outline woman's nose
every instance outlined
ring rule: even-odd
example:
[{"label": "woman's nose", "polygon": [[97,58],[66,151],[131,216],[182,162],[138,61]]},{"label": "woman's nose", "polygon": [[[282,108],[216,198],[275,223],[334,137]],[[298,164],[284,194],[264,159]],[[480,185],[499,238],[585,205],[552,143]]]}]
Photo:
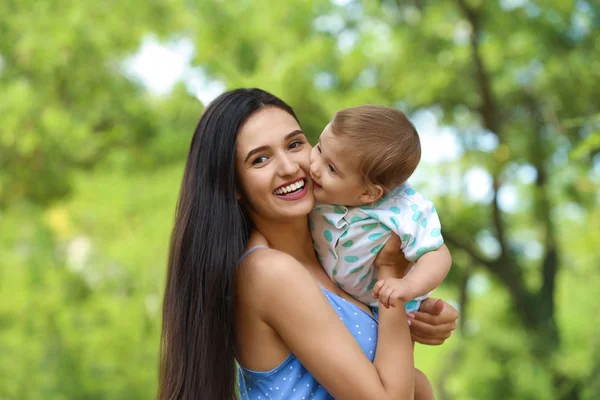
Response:
[{"label": "woman's nose", "polygon": [[299,169],[299,166],[297,162],[288,156],[284,156],[286,157],[282,157],[281,161],[280,170],[282,175],[285,176],[292,175],[296,174]]}]

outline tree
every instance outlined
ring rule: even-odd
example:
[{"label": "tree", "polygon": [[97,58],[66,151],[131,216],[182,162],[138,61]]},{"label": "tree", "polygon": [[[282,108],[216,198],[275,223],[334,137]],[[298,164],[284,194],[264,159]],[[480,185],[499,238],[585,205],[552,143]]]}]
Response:
[{"label": "tree", "polygon": [[[279,95],[295,108],[307,135],[314,140],[338,108],[367,103],[394,105],[414,117],[425,111],[457,135],[460,157],[434,165],[421,165],[417,185],[436,200],[455,263],[443,291],[455,294],[461,311],[460,337],[432,352],[432,372],[439,398],[472,398],[591,399],[600,396],[600,340],[597,335],[599,263],[600,217],[598,190],[600,183],[599,110],[596,93],[600,93],[599,6],[589,1],[498,1],[292,0],[282,3],[243,1],[162,2],[153,0],[141,6],[117,1],[92,4],[71,1],[21,5],[7,0],[0,5],[0,112],[4,118],[0,130],[0,352],[0,398],[147,398],[155,392],[160,318],[157,308],[162,290],[168,234],[183,163],[191,135],[202,108],[181,82],[166,96],[151,96],[122,64],[149,34],[161,41],[190,39],[196,46],[194,66],[227,87],[258,86]],[[484,171],[491,181],[488,198],[474,200],[463,194],[468,188],[464,176],[474,170]],[[502,200],[508,192],[517,201],[508,207]]]},{"label": "tree", "polygon": [[[199,9],[198,14],[212,15],[197,29],[198,48],[224,48],[226,53],[201,52],[196,61],[229,86],[257,85],[270,89],[292,103],[314,137],[337,108],[368,102],[398,105],[407,112],[436,106],[442,121],[463,132],[463,170],[477,165],[486,169],[492,177],[491,202],[473,204],[449,195],[445,201],[445,238],[462,261],[455,269],[454,281],[460,284],[463,313],[466,317],[468,299],[466,288],[474,267],[485,269],[509,293],[513,311],[529,336],[530,349],[538,365],[547,365],[557,399],[581,398],[586,380],[569,374],[553,361],[561,345],[561,331],[556,319],[556,281],[567,258],[558,227],[565,222],[558,211],[565,203],[576,202],[591,211],[595,206],[597,185],[589,175],[598,146],[576,158],[563,157],[599,126],[597,96],[600,91],[600,54],[597,50],[599,10],[597,4],[585,1],[515,2],[490,2],[458,0],[443,2],[350,1],[339,4],[295,2],[286,8],[247,3],[214,5],[211,10]],[[499,198],[504,188],[517,187],[521,206],[515,213],[503,211]],[[526,234],[544,250],[538,260],[527,259],[516,236]],[[497,254],[485,254],[472,239],[486,232],[498,248]],[[482,150],[476,143],[483,134],[495,138],[495,148]],[[526,167],[534,177],[532,183],[520,183],[514,172]],[[225,29],[239,19],[245,22],[240,29]],[[509,385],[505,383],[503,391],[510,396]]]},{"label": "tree", "polygon": [[77,169],[89,169],[115,148],[131,149],[142,146],[157,135],[158,124],[154,101],[143,93],[142,86],[128,77],[123,64],[125,58],[137,49],[144,35],[152,32],[163,38],[178,30],[182,13],[176,4],[157,1],[146,2],[142,8],[132,3],[113,1],[100,4],[92,3],[45,1],[22,5],[9,1],[0,3],[0,32],[0,90],[3,94],[0,104],[3,123],[0,127],[0,208],[25,199],[43,205],[68,194],[73,173]]}]

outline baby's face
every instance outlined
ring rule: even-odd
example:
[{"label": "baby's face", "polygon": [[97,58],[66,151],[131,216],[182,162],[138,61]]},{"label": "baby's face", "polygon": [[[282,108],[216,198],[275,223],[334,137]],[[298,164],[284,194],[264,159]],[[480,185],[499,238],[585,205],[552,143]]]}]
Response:
[{"label": "baby's face", "polygon": [[353,153],[344,141],[344,137],[334,136],[329,124],[320,135],[319,142],[313,148],[310,154],[310,174],[314,184],[314,194],[317,201],[325,203],[356,206],[365,204],[364,195],[367,189],[358,169],[357,155]]}]

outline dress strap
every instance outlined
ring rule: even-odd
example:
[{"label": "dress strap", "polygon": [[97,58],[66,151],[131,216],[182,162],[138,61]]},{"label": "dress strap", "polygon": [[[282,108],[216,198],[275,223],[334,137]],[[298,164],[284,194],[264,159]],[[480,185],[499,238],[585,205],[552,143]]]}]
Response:
[{"label": "dress strap", "polygon": [[254,251],[261,248],[268,248],[268,246],[258,245],[259,246],[255,246],[246,251],[240,258],[238,262],[238,264],[242,262],[246,257]]}]

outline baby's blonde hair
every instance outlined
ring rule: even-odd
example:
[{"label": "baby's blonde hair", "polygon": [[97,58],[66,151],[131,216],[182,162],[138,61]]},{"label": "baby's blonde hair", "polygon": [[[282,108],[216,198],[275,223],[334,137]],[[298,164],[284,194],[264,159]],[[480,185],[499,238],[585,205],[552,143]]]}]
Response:
[{"label": "baby's blonde hair", "polygon": [[405,182],[414,172],[421,158],[421,147],[418,134],[414,126],[402,112],[394,108],[375,105],[364,105],[355,107],[343,109],[336,113],[331,124],[333,134],[345,140],[345,145],[349,147],[356,155],[363,178],[367,185],[380,185],[385,191],[390,191],[395,187]]}]

